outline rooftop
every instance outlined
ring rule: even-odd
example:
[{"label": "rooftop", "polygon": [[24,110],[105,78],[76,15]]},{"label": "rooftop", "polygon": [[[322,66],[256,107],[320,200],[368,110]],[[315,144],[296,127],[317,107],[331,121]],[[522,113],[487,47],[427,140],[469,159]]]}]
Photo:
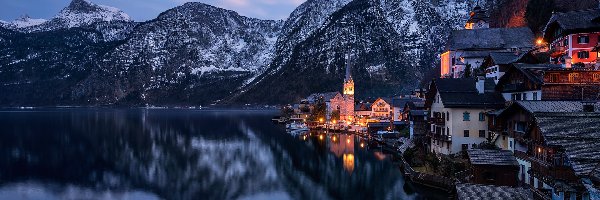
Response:
[{"label": "rooftop", "polygon": [[500,49],[523,48],[530,48],[534,46],[534,34],[529,28],[525,27],[519,28],[496,28],[455,30],[451,34],[448,41],[446,50],[495,50]]},{"label": "rooftop", "polygon": [[495,87],[495,83],[493,79],[489,78],[485,79],[484,86],[484,93],[481,94],[477,91],[476,86],[477,79],[473,78],[461,78],[457,79],[436,79],[434,83],[437,90],[440,93],[442,101],[445,107],[451,108],[453,107],[458,108],[462,107],[483,108],[498,108],[503,107],[505,101],[501,94],[493,92],[493,88]]},{"label": "rooftop", "polygon": [[489,55],[490,59],[492,59],[495,65],[504,65],[511,64],[518,61],[524,54],[516,54],[512,52],[490,52]]},{"label": "rooftop", "polygon": [[574,31],[585,31],[600,30],[600,9],[587,9],[585,10],[579,10],[561,13],[556,13],[552,15],[545,28],[544,32],[550,33],[554,26],[558,26],[567,34]]},{"label": "rooftop", "polygon": [[457,184],[456,187],[458,199],[479,200],[486,200],[490,199],[499,200],[512,200],[533,199],[532,191],[522,188],[515,188],[504,186],[481,185],[479,184]]},{"label": "rooftop", "polygon": [[505,150],[492,150],[474,149],[468,151],[469,159],[472,165],[495,165],[514,166],[518,166],[519,164],[511,151]]},{"label": "rooftop", "polygon": [[589,176],[597,166],[600,166],[600,133],[600,113],[588,113],[578,112],[570,113],[562,112],[560,113],[536,113],[535,118],[542,135],[547,145],[556,146],[564,150],[570,161],[573,169],[578,176]]},{"label": "rooftop", "polygon": [[[531,113],[548,112],[552,113],[575,112],[583,112],[583,105],[585,104],[580,101],[516,101],[515,103],[519,106]],[[592,103],[596,107],[596,111],[600,111],[600,104],[596,103]]]}]

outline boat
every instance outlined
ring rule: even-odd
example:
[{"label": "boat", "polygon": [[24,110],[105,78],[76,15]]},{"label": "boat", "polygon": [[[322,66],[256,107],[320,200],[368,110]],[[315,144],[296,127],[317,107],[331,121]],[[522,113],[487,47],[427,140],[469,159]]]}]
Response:
[{"label": "boat", "polygon": [[290,123],[286,125],[286,129],[290,130],[301,131],[308,131],[309,129],[307,125],[303,123]]}]

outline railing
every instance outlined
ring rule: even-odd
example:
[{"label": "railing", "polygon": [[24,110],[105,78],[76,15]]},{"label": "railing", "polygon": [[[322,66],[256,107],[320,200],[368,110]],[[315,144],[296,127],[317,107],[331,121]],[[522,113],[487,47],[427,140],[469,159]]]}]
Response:
[{"label": "railing", "polygon": [[445,121],[447,121],[443,118],[432,118],[431,120],[433,124],[443,126],[445,125]]},{"label": "railing", "polygon": [[403,168],[406,176],[412,181],[421,184],[445,190],[450,192],[454,190],[456,183],[456,181],[446,177],[430,174],[418,172],[413,169],[406,161],[401,155],[401,159]]}]

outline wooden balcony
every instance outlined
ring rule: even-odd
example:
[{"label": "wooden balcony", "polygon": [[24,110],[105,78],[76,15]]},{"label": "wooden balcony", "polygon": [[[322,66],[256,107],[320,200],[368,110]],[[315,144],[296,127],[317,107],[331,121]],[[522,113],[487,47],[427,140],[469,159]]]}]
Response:
[{"label": "wooden balcony", "polygon": [[433,117],[435,118],[431,118],[431,123],[439,126],[445,126],[445,122],[446,122],[445,118],[437,117]]},{"label": "wooden balcony", "polygon": [[553,46],[549,51],[550,56],[554,58],[559,57],[565,54],[566,54],[567,48],[568,47],[562,46]]}]

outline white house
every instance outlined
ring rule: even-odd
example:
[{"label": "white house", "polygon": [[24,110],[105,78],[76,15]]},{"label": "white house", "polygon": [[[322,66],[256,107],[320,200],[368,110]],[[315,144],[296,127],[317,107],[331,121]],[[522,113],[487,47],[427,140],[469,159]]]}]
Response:
[{"label": "white house", "polygon": [[431,127],[429,135],[430,139],[430,151],[443,154],[455,154],[472,148],[484,142],[490,135],[488,132],[488,120],[485,113],[504,107],[504,100],[500,94],[492,92],[495,85],[493,79],[486,79],[482,77],[478,78],[438,79],[431,82],[425,105],[429,108],[430,121]]}]

